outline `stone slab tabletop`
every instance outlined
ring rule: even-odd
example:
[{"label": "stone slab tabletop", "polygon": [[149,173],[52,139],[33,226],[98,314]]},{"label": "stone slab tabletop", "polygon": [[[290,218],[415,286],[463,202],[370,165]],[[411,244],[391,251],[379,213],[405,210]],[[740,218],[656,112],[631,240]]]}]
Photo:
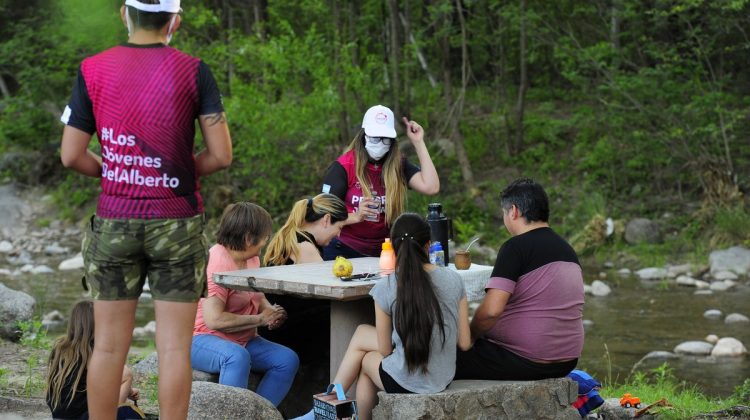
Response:
[{"label": "stone slab tabletop", "polygon": [[[226,287],[239,290],[259,291],[278,294],[291,294],[302,297],[309,297],[333,300],[353,300],[367,297],[369,292],[376,280],[356,281],[342,281],[332,273],[333,261],[257,268],[215,273],[212,278],[216,284]],[[348,259],[353,264],[353,274],[368,273],[379,273],[379,259],[374,257]]]},{"label": "stone slab tabletop", "polygon": [[[348,259],[353,265],[353,274],[370,273],[377,273],[378,276],[365,280],[343,281],[333,275],[332,268],[335,261],[327,261],[312,263],[238,270],[234,271],[214,273],[213,280],[216,284],[229,288],[239,290],[258,291],[277,294],[290,294],[298,296],[341,301],[361,299],[367,297],[371,288],[384,274],[379,271],[379,258],[371,257]],[[473,263],[468,270],[455,270],[463,278],[469,300],[475,300],[484,294],[484,287],[492,271],[492,267]],[[451,263],[449,268],[456,269]]]}]

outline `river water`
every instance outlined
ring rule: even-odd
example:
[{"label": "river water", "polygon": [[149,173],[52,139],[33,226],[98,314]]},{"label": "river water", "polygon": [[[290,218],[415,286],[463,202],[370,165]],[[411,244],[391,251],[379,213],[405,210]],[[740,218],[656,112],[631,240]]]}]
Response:
[{"label": "river water", "polygon": [[[701,340],[709,334],[735,337],[750,347],[750,323],[726,325],[720,320],[708,320],[703,317],[703,312],[709,309],[720,309],[726,314],[737,312],[750,315],[750,288],[746,281],[725,292],[716,292],[711,295],[694,295],[695,289],[652,282],[642,282],[634,278],[619,278],[613,271],[606,282],[614,289],[608,297],[586,297],[584,318],[593,321],[593,325],[587,328],[584,350],[579,366],[606,384],[610,380],[621,382],[627,378],[633,366],[647,353],[654,350],[671,350],[679,343],[690,340]],[[701,391],[714,396],[727,396],[750,375],[750,357],[746,357],[714,360],[710,358],[683,358],[667,361],[678,379],[696,384]],[[85,296],[81,286],[81,273],[60,272],[55,274],[39,275],[25,274],[13,277],[0,277],[0,282],[13,289],[26,291],[37,299],[37,310],[40,315],[56,309],[67,315],[73,302]],[[138,305],[136,326],[142,326],[153,319],[153,302],[143,301]],[[649,361],[641,364],[641,371],[659,366],[662,361]],[[56,267],[59,259],[43,261],[51,267]],[[587,278],[589,284],[594,278]]]}]

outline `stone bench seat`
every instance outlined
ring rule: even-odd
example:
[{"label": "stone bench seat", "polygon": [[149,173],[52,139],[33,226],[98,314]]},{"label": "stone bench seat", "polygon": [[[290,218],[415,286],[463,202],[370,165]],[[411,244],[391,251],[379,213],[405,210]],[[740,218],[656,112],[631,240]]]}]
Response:
[{"label": "stone bench seat", "polygon": [[577,399],[577,383],[567,378],[558,378],[535,381],[498,381],[476,380],[455,380],[445,391],[435,394],[391,394],[379,392],[379,403],[373,411],[373,419],[429,419],[433,420],[448,419],[574,419],[580,419],[579,412],[570,405]]},{"label": "stone bench seat", "polygon": [[[373,410],[373,419],[428,419],[432,420],[453,419],[459,420],[468,419],[580,419],[579,413],[570,405],[577,399],[578,385],[567,377],[534,381],[455,380],[445,391],[435,394],[391,394],[379,392],[379,403]],[[243,407],[241,411],[249,410],[248,405],[256,406],[268,417],[275,409],[269,404],[258,404],[267,401],[248,390],[217,385],[219,375],[193,370],[193,394],[191,398],[190,418],[230,418],[235,416],[239,407]],[[308,389],[297,389],[293,388],[286,400],[299,400],[295,407],[289,407],[290,414],[300,415],[312,407],[312,391]],[[133,367],[135,375],[156,375],[158,361],[155,352]],[[249,387],[254,390],[260,378],[258,374],[251,374]],[[266,418],[240,416],[239,418]]]}]

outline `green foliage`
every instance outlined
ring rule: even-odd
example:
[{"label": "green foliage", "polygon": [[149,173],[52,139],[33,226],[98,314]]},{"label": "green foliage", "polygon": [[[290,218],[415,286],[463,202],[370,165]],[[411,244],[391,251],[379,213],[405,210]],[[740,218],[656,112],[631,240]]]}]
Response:
[{"label": "green foliage", "polygon": [[736,405],[740,400],[735,396],[724,399],[715,399],[701,393],[696,387],[677,380],[673,374],[671,369],[666,363],[646,373],[637,371],[626,383],[606,386],[599,393],[605,398],[619,398],[627,392],[640,398],[644,406],[655,402],[663,398],[673,407],[656,409],[659,418],[674,419],[690,418],[699,414],[715,411]]},{"label": "green foliage", "polygon": [[36,349],[49,350],[51,347],[51,340],[47,335],[47,331],[39,318],[35,318],[29,321],[20,321],[18,325],[22,333],[20,342],[23,346]]},{"label": "green foliage", "polygon": [[35,370],[39,365],[40,361],[39,357],[36,355],[30,355],[26,360],[26,376],[24,384],[24,393],[26,397],[36,396],[43,390],[45,385],[44,380],[39,377]]},{"label": "green foliage", "polygon": [[[302,1],[261,2],[259,11],[229,3],[218,9],[213,2],[197,1],[184,5],[183,23],[172,45],[208,63],[222,90],[234,144],[234,163],[230,169],[201,180],[208,215],[216,217],[227,202],[241,199],[259,202],[278,218],[286,216],[294,199],[319,192],[322,174],[353,137],[364,110],[375,102],[388,105],[421,122],[427,133],[427,144],[442,180],[439,197],[410,197],[409,207],[423,214],[427,201],[442,201],[456,225],[456,239],[462,242],[480,233],[496,246],[507,236],[495,211],[498,190],[517,176],[532,176],[550,191],[553,225],[568,238],[584,231],[596,215],[620,220],[672,210],[685,224],[672,226],[678,237],[657,249],[634,249],[635,254],[700,247],[707,237],[717,244],[748,243],[747,218],[735,198],[709,223],[694,220],[682,203],[725,195],[711,186],[716,176],[743,190],[749,188],[750,146],[747,142],[750,77],[745,70],[750,45],[743,28],[750,27],[750,4],[747,0],[626,2],[604,3],[579,2],[531,3],[523,16],[517,3],[488,0],[461,2],[461,16],[454,0],[398,2],[399,17],[394,34],[390,9],[381,2]],[[48,183],[58,187],[54,198],[66,219],[81,219],[83,212],[92,212],[98,182],[62,169],[58,162],[59,118],[82,59],[126,39],[117,4],[110,1],[0,0],[0,73],[9,93],[0,95],[0,152],[12,163],[0,162],[0,175],[28,184]],[[520,150],[514,151],[516,139],[521,21],[527,26],[526,59],[529,80],[523,125],[524,139]],[[450,120],[457,113],[458,97],[463,98],[458,128],[475,181],[466,186],[454,151]],[[589,248],[593,255],[625,249],[618,239]],[[465,41],[467,63],[461,61]]]},{"label": "green foliage", "polygon": [[96,205],[96,198],[99,193],[99,183],[97,179],[82,176],[76,173],[68,172],[63,175],[63,179],[53,194],[53,200],[59,210],[59,216],[64,219],[69,220],[79,220],[84,217],[93,213]]},{"label": "green foliage", "polygon": [[737,399],[741,403],[746,405],[750,403],[750,378],[747,378],[742,384],[736,387],[734,392],[733,397]]},{"label": "green foliage", "polygon": [[9,385],[9,381],[8,377],[10,376],[10,371],[9,369],[0,367],[0,390],[5,390]]},{"label": "green foliage", "polygon": [[717,245],[732,245],[739,244],[750,245],[750,216],[743,206],[735,206],[730,208],[724,207],[717,209],[714,218],[715,226],[713,242]]}]

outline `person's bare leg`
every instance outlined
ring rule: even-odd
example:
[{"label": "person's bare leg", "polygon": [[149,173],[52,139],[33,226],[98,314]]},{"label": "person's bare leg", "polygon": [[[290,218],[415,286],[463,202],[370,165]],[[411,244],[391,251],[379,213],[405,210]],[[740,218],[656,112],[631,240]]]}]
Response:
[{"label": "person's bare leg", "polygon": [[159,364],[159,396],[160,418],[166,420],[185,419],[187,415],[192,383],[192,371],[190,361],[190,350],[192,338],[192,334],[197,308],[197,303],[186,303],[155,300],[155,310],[157,326],[156,333],[156,342]]},{"label": "person's bare leg", "polygon": [[370,420],[372,416],[372,410],[378,401],[377,392],[384,388],[379,373],[379,367],[383,358],[379,352],[375,351],[371,351],[366,354],[362,361],[362,368],[357,381],[356,398],[359,417],[362,420]]},{"label": "person's bare leg", "polygon": [[120,301],[94,301],[94,308],[95,329],[94,336],[94,351],[88,364],[87,377],[87,394],[89,417],[93,420],[109,420],[115,418],[117,409],[123,371],[131,341],[135,320],[135,311],[138,300],[122,300]]},{"label": "person's bare leg", "polygon": [[373,351],[377,351],[377,334],[374,326],[362,324],[358,326],[351,340],[334,379],[332,383],[340,383],[346,392],[348,391],[360,373],[363,359],[368,352]]}]

